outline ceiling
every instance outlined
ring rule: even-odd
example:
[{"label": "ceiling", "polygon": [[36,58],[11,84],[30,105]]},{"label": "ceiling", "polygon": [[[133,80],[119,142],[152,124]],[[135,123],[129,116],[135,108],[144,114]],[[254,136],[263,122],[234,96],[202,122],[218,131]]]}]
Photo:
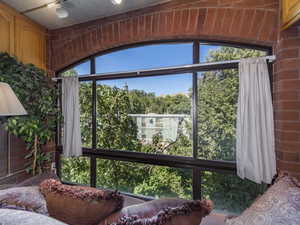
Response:
[{"label": "ceiling", "polygon": [[[47,7],[24,14],[33,20],[45,27],[49,29],[55,29],[77,24],[96,19],[118,14],[126,12],[133,10],[147,7],[169,1],[171,0],[124,0],[120,5],[116,5],[112,4],[111,0],[69,0],[65,3],[65,7],[69,13],[69,17],[63,19],[59,19],[56,15],[55,11],[57,6],[49,8]],[[14,8],[18,11],[21,12],[47,4],[54,1],[52,0],[1,0],[4,2]]]}]

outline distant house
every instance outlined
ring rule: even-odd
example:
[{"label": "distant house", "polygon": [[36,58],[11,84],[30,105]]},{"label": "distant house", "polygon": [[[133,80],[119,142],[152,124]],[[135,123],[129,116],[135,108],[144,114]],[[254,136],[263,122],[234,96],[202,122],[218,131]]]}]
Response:
[{"label": "distant house", "polygon": [[164,142],[171,141],[175,141],[179,134],[187,135],[188,137],[187,123],[191,121],[189,115],[181,114],[157,114],[151,113],[147,114],[128,114],[135,119],[138,129],[138,138],[146,143],[151,143],[154,135],[161,135]]}]

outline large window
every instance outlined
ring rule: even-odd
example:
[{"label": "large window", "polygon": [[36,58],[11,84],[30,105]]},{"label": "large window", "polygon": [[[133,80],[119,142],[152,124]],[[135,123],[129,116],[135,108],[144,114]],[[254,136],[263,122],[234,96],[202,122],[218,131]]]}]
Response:
[{"label": "large window", "polygon": [[[60,73],[61,76],[78,75],[81,82],[80,93],[82,142],[85,156],[77,159],[62,159],[62,177],[65,181],[112,189],[153,198],[166,197],[180,197],[190,199],[209,198],[214,201],[216,210],[238,213],[245,208],[264,190],[265,186],[239,179],[235,174],[235,158],[236,112],[238,92],[238,69],[236,64],[213,64],[213,62],[267,55],[269,50],[241,47],[233,47],[195,41],[180,43],[154,44],[118,50],[94,57]],[[204,67],[190,68],[182,65],[202,63],[211,63]]]},{"label": "large window", "polygon": [[146,164],[127,162],[112,160],[97,159],[97,187],[121,190],[119,191],[145,196],[157,198],[168,197],[178,197],[188,199],[192,199],[192,173],[191,169],[184,169],[161,166],[157,166]]},{"label": "large window", "polygon": [[238,96],[238,69],[226,69],[228,70],[211,71],[199,73],[197,78],[198,92],[198,124],[198,157],[201,159],[214,160],[235,161],[235,136],[236,112]]},{"label": "large window", "polygon": [[189,64],[193,63],[193,43],[177,43],[175,44],[169,44],[151,45],[140,47],[130,48],[123,50],[116,51],[109,54],[102,55],[95,58],[96,64],[96,73],[104,73],[122,71],[138,70],[142,70],[156,68]]},{"label": "large window", "polygon": [[147,153],[186,156],[192,156],[191,123],[191,100],[192,78],[192,74],[176,74],[178,75],[156,76],[141,78],[135,78],[111,80],[97,81],[97,148],[124,150]]}]

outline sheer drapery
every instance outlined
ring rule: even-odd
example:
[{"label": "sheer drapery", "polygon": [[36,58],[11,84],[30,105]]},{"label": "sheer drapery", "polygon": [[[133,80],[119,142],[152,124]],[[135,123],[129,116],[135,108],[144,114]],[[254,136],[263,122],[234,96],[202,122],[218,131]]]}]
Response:
[{"label": "sheer drapery", "polygon": [[270,184],[276,172],[276,159],[275,154],[274,131],[273,109],[272,102],[270,82],[266,59],[260,58],[255,59],[242,59],[239,65],[239,95],[237,115],[237,141],[236,145],[237,165],[237,169],[238,175],[242,178],[247,178],[257,183],[262,183],[262,182]]},{"label": "sheer drapery", "polygon": [[80,113],[79,90],[79,86],[80,86],[79,82],[78,77],[64,77],[62,81],[62,110],[64,119],[63,128],[63,155],[66,157],[76,157],[82,155],[81,140],[80,119]]}]

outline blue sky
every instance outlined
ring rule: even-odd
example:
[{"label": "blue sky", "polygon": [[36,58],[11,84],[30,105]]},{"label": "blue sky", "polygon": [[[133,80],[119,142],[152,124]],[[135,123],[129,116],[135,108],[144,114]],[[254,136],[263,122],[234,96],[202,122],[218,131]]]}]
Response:
[{"label": "blue sky", "polygon": [[[151,45],[127,49],[100,56],[96,58],[96,73],[100,73],[149,69],[154,68],[192,64],[192,49],[193,47],[191,43],[185,43],[181,44],[171,44]],[[154,92],[157,96],[166,94],[187,93],[192,86],[192,76],[189,74],[181,74],[177,75],[173,75],[141,78],[136,78],[102,81],[100,83],[112,86],[123,87],[126,83],[130,90],[135,89],[143,90],[147,92]],[[201,45],[200,50],[200,61],[204,62],[209,50],[215,50],[219,48],[219,46],[205,45]],[[90,62],[86,62],[79,65],[74,68],[78,73],[80,75],[90,74]]]}]

